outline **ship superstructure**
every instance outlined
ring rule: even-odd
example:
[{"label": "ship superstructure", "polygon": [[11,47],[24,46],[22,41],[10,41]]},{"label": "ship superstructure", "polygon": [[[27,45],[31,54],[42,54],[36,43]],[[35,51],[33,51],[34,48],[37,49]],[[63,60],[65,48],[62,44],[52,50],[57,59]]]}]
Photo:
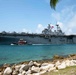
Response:
[{"label": "ship superstructure", "polygon": [[57,23],[56,27],[57,25],[57,30],[54,30],[54,32],[51,30],[55,27],[50,25],[52,24],[48,24],[48,27],[43,30],[42,33],[43,34],[47,35],[45,34],[52,35],[64,35],[64,34],[61,29],[59,25]]}]

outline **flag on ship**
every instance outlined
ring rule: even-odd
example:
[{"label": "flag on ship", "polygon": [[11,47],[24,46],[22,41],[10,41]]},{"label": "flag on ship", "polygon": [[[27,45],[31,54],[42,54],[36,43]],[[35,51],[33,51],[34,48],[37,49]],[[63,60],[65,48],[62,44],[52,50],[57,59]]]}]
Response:
[{"label": "flag on ship", "polygon": [[51,26],[51,29],[55,28],[53,27],[55,26]]}]

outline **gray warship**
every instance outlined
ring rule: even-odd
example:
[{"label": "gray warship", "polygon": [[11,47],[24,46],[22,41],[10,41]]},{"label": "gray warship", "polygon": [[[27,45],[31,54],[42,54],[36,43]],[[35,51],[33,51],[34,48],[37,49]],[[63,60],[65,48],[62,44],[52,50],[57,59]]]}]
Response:
[{"label": "gray warship", "polygon": [[8,33],[4,31],[0,33],[0,45],[7,45],[14,44],[18,44],[18,41],[22,42],[20,40],[20,39],[24,39],[22,40],[23,42],[26,41],[25,45],[26,44],[29,44],[34,45],[39,44],[37,45],[45,44],[43,45],[57,44],[76,44],[76,35],[65,35],[62,31],[59,25],[58,24],[56,25],[57,29],[57,30],[52,31],[53,25],[52,27],[49,23],[48,26],[48,27],[43,30],[42,33],[39,34],[35,33],[24,33],[26,32],[18,33],[14,32],[12,33]]}]

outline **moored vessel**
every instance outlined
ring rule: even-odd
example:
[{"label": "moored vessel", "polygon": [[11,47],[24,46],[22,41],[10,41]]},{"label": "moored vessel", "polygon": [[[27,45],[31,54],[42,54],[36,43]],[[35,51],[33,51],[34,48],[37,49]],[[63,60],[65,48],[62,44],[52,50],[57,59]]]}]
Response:
[{"label": "moored vessel", "polygon": [[[48,26],[48,27],[43,30],[42,33],[39,34],[35,33],[31,34],[33,33],[23,33],[25,32],[19,33],[15,33],[17,32],[12,33],[2,32],[0,34],[0,44],[3,44],[8,45],[12,43],[12,42],[16,44],[27,44],[25,43],[30,44],[47,44],[45,45],[50,44],[76,44],[76,35],[65,35],[62,31],[59,25],[55,25],[57,26],[57,30],[52,31],[52,30],[54,27],[55,26],[51,26],[49,23]],[[18,41],[22,38],[24,41],[20,40],[22,41]]]},{"label": "moored vessel", "polygon": [[28,43],[22,39],[21,39],[17,42],[11,43],[11,45],[24,45]]}]

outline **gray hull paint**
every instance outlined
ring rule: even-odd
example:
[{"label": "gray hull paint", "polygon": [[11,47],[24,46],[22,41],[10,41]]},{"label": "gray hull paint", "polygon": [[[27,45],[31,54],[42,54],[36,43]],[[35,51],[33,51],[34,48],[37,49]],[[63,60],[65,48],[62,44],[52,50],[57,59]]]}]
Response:
[{"label": "gray hull paint", "polygon": [[14,35],[16,36],[7,35],[9,36],[5,35],[4,36],[0,36],[0,44],[10,44],[14,42],[18,42],[20,38],[21,39],[25,39],[23,40],[27,41],[28,44],[76,44],[76,36],[75,35],[71,35],[67,36],[66,35],[62,36],[52,36],[54,35],[50,36],[48,36],[42,35],[44,36],[36,35]]}]

